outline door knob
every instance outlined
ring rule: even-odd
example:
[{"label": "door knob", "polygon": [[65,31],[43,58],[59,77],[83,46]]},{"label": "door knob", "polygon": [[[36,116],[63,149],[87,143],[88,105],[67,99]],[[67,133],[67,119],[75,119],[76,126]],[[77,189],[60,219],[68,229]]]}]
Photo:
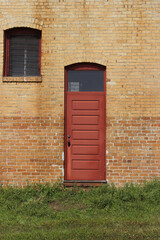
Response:
[{"label": "door knob", "polygon": [[70,147],[70,140],[68,140],[68,147]]}]

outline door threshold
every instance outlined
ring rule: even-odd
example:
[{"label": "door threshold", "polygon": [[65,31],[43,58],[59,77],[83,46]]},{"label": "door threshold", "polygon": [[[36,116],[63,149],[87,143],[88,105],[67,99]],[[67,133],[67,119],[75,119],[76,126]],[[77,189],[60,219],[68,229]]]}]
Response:
[{"label": "door threshold", "polygon": [[63,184],[66,186],[70,187],[75,186],[80,186],[84,187],[82,186],[86,187],[95,186],[100,186],[108,183],[107,182],[106,180],[92,180],[94,181],[86,180],[64,180]]}]

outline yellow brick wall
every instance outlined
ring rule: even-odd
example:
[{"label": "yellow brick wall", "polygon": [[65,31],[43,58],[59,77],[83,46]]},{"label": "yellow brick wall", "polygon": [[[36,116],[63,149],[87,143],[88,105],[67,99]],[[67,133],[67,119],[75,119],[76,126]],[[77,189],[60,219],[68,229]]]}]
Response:
[{"label": "yellow brick wall", "polygon": [[[107,106],[106,116],[107,122],[106,153],[107,180],[118,185],[131,181],[135,182],[160,176],[160,86],[160,27],[159,20],[160,0],[20,0],[0,0],[0,125],[0,153],[1,171],[0,180],[2,184],[24,185],[28,182],[54,182],[61,176],[63,180],[64,148],[64,66],[79,62],[92,62],[101,64],[106,66],[107,72],[106,102]],[[4,30],[14,27],[29,27],[42,30],[42,41],[41,78],[20,78],[3,78]]]}]

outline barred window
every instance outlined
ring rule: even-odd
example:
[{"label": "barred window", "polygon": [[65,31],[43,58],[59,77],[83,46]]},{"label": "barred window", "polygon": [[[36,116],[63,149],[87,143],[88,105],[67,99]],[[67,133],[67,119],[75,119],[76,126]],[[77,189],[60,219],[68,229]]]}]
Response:
[{"label": "barred window", "polygon": [[5,31],[5,51],[4,58],[5,62],[4,63],[4,76],[40,76],[41,66],[41,31],[33,29],[27,28],[14,28]]}]

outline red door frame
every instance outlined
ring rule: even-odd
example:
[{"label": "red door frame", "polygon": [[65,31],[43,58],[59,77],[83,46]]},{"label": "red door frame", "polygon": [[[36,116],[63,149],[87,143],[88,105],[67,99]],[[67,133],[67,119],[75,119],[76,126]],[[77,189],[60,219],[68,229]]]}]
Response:
[{"label": "red door frame", "polygon": [[[64,104],[65,108],[64,109],[64,181],[69,182],[69,180],[67,180],[67,140],[68,142],[67,135],[67,100],[68,82],[68,71],[71,70],[103,70],[104,72],[104,96],[106,101],[106,67],[102,65],[94,63],[90,63],[84,62],[82,63],[78,63],[69,65],[65,67],[65,71],[64,76],[65,74],[65,79],[64,83],[65,83],[64,89],[65,93]],[[103,180],[106,180],[106,151],[104,151],[104,160],[105,158],[104,165],[104,171],[105,179]],[[106,102],[104,107],[105,115],[106,116]],[[106,117],[105,117],[104,121],[104,125],[106,126]],[[106,136],[104,142],[105,148],[106,146]],[[105,130],[105,137],[106,135],[106,127],[105,127],[104,132]],[[70,182],[79,182],[75,180]],[[84,181],[79,181],[82,182]],[[90,181],[93,182],[95,181]],[[95,93],[94,91],[93,93]],[[84,182],[86,182],[85,180]],[[88,180],[87,182],[89,182]],[[95,182],[97,182],[96,180]],[[103,182],[102,180],[101,182]]]}]

